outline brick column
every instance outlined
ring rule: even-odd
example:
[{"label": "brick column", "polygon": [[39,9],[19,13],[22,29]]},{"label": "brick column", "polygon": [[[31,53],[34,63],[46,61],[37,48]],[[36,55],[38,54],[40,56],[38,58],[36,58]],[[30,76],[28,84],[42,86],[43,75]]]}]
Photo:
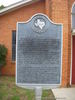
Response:
[{"label": "brick column", "polygon": [[69,24],[70,26],[69,19],[70,21],[69,16],[70,16],[68,12],[69,9],[67,8],[69,7],[68,4],[69,3],[68,0],[62,0],[62,3],[61,0],[52,0],[52,21],[56,23],[62,23],[63,25],[63,35],[62,33],[63,37],[62,45],[63,43],[62,51],[63,49],[62,54],[63,54],[62,57],[62,82],[61,86],[65,87],[65,86],[69,85],[69,77],[70,79],[69,73],[70,69],[69,68],[69,62],[70,64],[69,59],[70,61],[69,56],[70,58],[69,53],[69,27],[70,29]]}]

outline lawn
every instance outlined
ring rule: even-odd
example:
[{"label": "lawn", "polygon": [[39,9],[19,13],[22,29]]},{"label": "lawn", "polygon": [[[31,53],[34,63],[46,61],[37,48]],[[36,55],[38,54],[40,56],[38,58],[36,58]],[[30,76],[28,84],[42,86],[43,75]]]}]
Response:
[{"label": "lawn", "polygon": [[[35,100],[35,94],[34,90],[25,89],[17,87],[15,84],[15,78],[13,77],[0,76],[0,100]],[[43,89],[42,100],[55,100],[55,98],[51,90],[44,90]]]}]

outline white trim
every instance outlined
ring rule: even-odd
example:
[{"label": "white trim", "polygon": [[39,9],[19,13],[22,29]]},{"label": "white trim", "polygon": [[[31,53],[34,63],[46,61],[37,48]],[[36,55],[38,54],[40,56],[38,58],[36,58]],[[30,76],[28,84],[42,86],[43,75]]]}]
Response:
[{"label": "white trim", "polygon": [[1,10],[0,11],[0,16],[4,14],[12,11],[19,8],[30,4],[34,2],[38,1],[40,0],[23,0],[21,1],[20,1],[9,6],[8,6],[5,8]]},{"label": "white trim", "polygon": [[71,62],[70,73],[70,85],[72,85],[72,34],[71,36]]},{"label": "white trim", "polygon": [[25,85],[21,84],[15,84],[19,87],[30,89],[35,89],[37,87],[42,87],[44,89],[48,89],[59,88],[59,85],[55,84],[54,85],[52,84],[53,85],[47,84],[23,84]]},{"label": "white trim", "polygon": [[17,29],[16,33],[17,32],[16,39],[17,42],[18,37],[17,38],[18,34],[18,24],[21,23],[19,24],[23,23],[22,24],[24,23],[25,24],[32,20],[36,15],[42,15],[46,17],[47,18],[48,18],[48,19],[52,24],[57,25],[61,25],[62,32],[61,35],[61,62],[60,75],[60,83],[58,84],[28,84],[30,83],[27,84],[17,83],[17,47],[18,43],[16,42],[16,85],[21,87],[30,88],[35,88],[37,86],[41,86],[43,88],[47,88],[60,87],[60,86],[62,83],[62,64],[63,50],[63,24],[61,23],[54,23],[54,22],[50,20],[47,15],[40,13],[38,13],[34,15],[27,21],[25,22],[17,22]]},{"label": "white trim", "polygon": [[17,49],[18,41],[17,43],[18,37],[17,38],[18,34],[18,24],[17,22],[17,26],[16,29],[17,27],[16,32],[16,64],[15,68],[16,68],[15,72],[16,78],[15,79],[17,84]]},{"label": "white trim", "polygon": [[61,85],[62,83],[62,75],[63,63],[63,24],[61,24],[62,26],[62,31],[61,38],[62,36],[61,41],[61,80],[60,78],[61,81]]},{"label": "white trim", "polygon": [[[72,44],[73,39],[72,39],[75,34],[74,35],[75,31],[74,33],[75,30],[72,30],[71,37],[71,60],[70,73],[70,85],[72,85],[72,45],[73,43]],[[75,5],[75,1],[72,5],[71,12],[71,30],[72,28],[72,10]]]},{"label": "white trim", "polygon": [[72,14],[72,10],[75,5],[75,0],[73,4],[72,5],[71,12]]},{"label": "white trim", "polygon": [[72,32],[72,34],[75,34],[75,29],[73,29]]}]

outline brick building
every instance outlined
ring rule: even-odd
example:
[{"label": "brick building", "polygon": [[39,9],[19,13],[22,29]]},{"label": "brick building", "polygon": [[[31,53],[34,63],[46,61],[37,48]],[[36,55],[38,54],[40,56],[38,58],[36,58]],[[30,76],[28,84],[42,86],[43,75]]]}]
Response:
[{"label": "brick building", "polygon": [[71,85],[75,84],[75,52],[74,53],[75,47],[75,35],[74,37],[75,29],[74,31],[75,25],[75,4],[74,2],[75,0],[23,0],[7,7],[0,11],[0,44],[5,44],[5,45],[8,49],[7,62],[6,66],[3,67],[2,72],[3,75],[15,75],[15,63],[16,63],[15,59],[15,55],[16,35],[16,23],[19,22],[24,21],[24,22],[30,19],[34,14],[41,13],[46,14],[53,22],[58,23],[62,23],[63,25],[63,49],[62,54],[63,52],[62,61],[62,84],[60,85],[64,86]]}]

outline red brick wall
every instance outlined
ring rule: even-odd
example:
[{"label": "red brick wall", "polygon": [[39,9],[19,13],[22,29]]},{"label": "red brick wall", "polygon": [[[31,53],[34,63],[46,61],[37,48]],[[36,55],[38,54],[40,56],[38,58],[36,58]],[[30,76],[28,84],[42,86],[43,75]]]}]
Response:
[{"label": "red brick wall", "polygon": [[71,12],[72,4],[73,4],[75,0],[61,0],[63,1],[59,0],[52,0],[52,10],[51,14],[52,12],[51,19],[54,21],[52,22],[61,23],[63,24],[63,53],[62,68],[62,86],[65,86],[70,84],[70,74],[71,60]]},{"label": "red brick wall", "polygon": [[75,0],[46,0],[46,2],[43,1],[45,0],[39,1],[39,2],[32,4],[28,6],[26,6],[12,12],[6,14],[2,16],[0,16],[0,43],[1,43],[5,44],[8,49],[7,61],[7,65],[2,69],[2,73],[8,75],[14,75],[15,73],[15,63],[13,63],[11,59],[12,55],[11,56],[12,52],[12,30],[15,30],[16,28],[16,23],[19,21],[24,21],[28,20],[31,16],[37,13],[44,13],[48,15],[53,22],[58,23],[62,23],[63,25],[63,47],[62,64],[62,86],[65,86],[69,84],[70,82],[70,75],[71,59],[71,11],[72,5]]},{"label": "red brick wall", "polygon": [[0,42],[1,44],[5,44],[8,49],[7,61],[7,65],[3,67],[2,72],[3,75],[14,75],[15,73],[15,62],[12,62],[12,30],[16,30],[16,23],[19,21],[26,21],[32,16],[37,13],[44,13],[45,11],[45,5],[43,1],[41,1],[36,3],[35,3],[31,5],[23,7],[19,9],[12,12],[6,14],[2,16],[0,16]]}]

